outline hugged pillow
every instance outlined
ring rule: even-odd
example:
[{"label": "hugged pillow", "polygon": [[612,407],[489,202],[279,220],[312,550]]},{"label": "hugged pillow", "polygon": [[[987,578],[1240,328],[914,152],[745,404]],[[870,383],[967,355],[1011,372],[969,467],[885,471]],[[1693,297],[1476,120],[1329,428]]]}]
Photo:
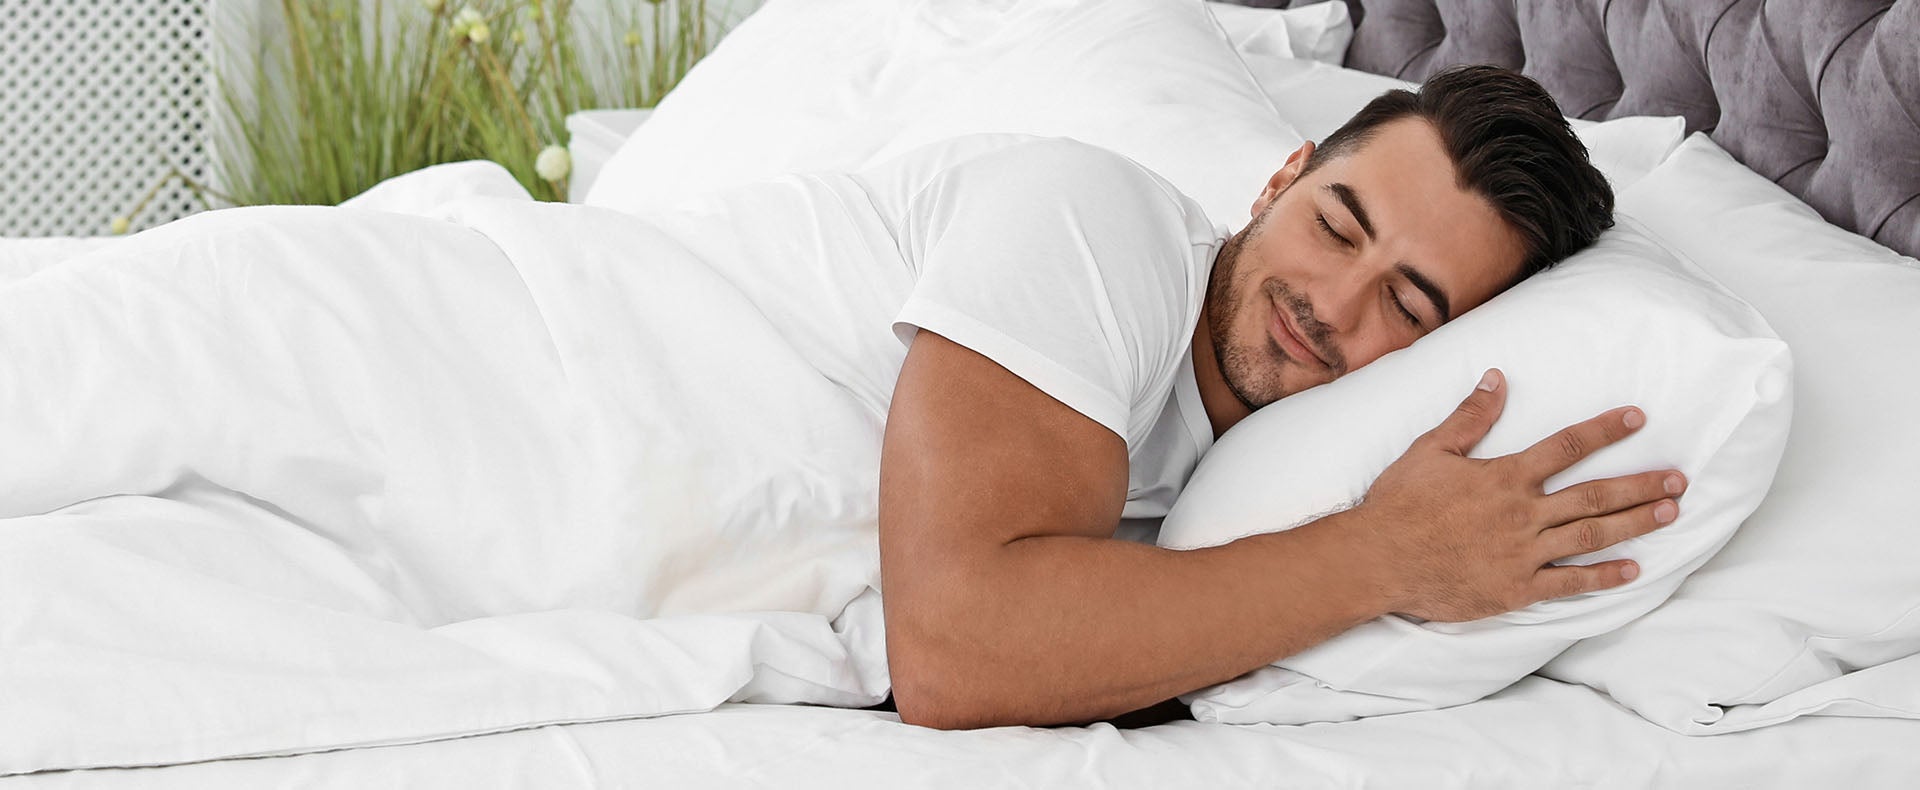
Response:
[{"label": "hugged pillow", "polygon": [[784,173],[856,169],[932,141],[974,132],[1007,132],[1070,137],[1119,152],[1153,170],[1200,203],[1213,221],[1237,228],[1247,222],[1249,204],[1302,138],[1277,116],[1203,4],[1189,0],[833,0],[772,0],[732,31],[669,95],[604,166],[583,202],[633,213]]},{"label": "hugged pillow", "polygon": [[1920,510],[1913,494],[1920,467],[1920,262],[1834,226],[1780,187],[1738,163],[1703,134],[1693,136],[1647,178],[1620,196],[1619,211],[1648,225],[1762,313],[1796,352],[1795,425],[1771,492],[1732,542],[1660,609],[1618,631],[1579,643],[1542,673],[1599,688],[1655,723],[1686,734],[1729,733],[1847,704],[1863,715],[1920,717],[1920,685],[1891,671],[1904,656],[1909,675],[1920,653]]},{"label": "hugged pillow", "polygon": [[1660,246],[1629,220],[1603,235],[1593,247],[1524,282],[1411,345],[1337,380],[1264,407],[1226,433],[1202,461],[1161,527],[1159,544],[1181,549],[1220,544],[1245,535],[1284,529],[1350,505],[1420,435],[1442,422],[1489,367],[1502,368],[1510,389],[1503,415],[1471,454],[1483,458],[1515,453],[1567,426],[1627,403],[1642,407],[1648,422],[1631,437],[1596,452],[1546,483],[1549,492],[1586,480],[1675,467],[1690,478],[1677,521],[1654,533],[1563,562],[1578,564],[1632,557],[1642,568],[1638,579],[1611,590],[1543,602],[1518,611],[1468,623],[1423,622],[1391,614],[1235,680],[1184,696],[1199,720],[1234,723],[1331,721],[1441,707],[1478,700],[1537,669],[1578,640],[1613,630],[1656,607],[1726,542],[1765,494],[1786,439],[1791,412],[1789,352],[1757,312]]}]

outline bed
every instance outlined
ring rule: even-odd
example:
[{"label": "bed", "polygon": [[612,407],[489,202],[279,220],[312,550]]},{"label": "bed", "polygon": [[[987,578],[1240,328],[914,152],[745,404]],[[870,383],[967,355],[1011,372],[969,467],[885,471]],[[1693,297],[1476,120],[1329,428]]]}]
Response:
[{"label": "bed", "polygon": [[[1822,392],[1802,379],[1795,437],[1771,495],[1742,536],[1662,609],[1607,645],[1597,638],[1487,699],[1442,709],[1305,724],[1230,724],[1191,720],[946,732],[906,725],[884,705],[885,671],[859,661],[875,646],[873,597],[844,589],[814,618],[701,619],[696,614],[655,630],[556,619],[468,626],[462,649],[573,671],[553,678],[488,673],[492,664],[456,664],[474,680],[352,674],[352,665],[321,664],[346,679],[401,678],[401,686],[326,688],[341,699],[437,703],[459,715],[414,721],[389,713],[378,733],[315,719],[262,735],[247,714],[194,703],[189,682],[175,700],[200,751],[173,749],[136,725],[81,720],[7,721],[4,787],[410,786],[479,787],[1035,787],[1262,786],[1343,787],[1912,787],[1920,771],[1920,595],[1909,571],[1920,512],[1886,495],[1888,482],[1909,479],[1913,463],[1894,452],[1826,443],[1860,426],[1818,413]],[[1719,178],[1734,157],[1764,182],[1724,201],[1727,235],[1704,237],[1702,251],[1784,227],[1768,250],[1812,249],[1775,267],[1800,278],[1837,266],[1899,295],[1913,292],[1920,226],[1920,2],[1766,2],[1513,3],[1509,0],[1367,0],[1286,11],[1208,5],[1219,39],[1268,109],[1308,140],[1323,137],[1370,96],[1461,61],[1517,66],[1544,82],[1570,115],[1597,121],[1638,115],[1669,119],[1607,127],[1610,176],[1649,184],[1621,205],[1669,236],[1688,232],[1692,209],[1714,201],[1651,188]],[[925,86],[967,87],[967,53],[998,46],[1001,60],[1032,58],[981,15],[957,14],[910,44],[940,55],[911,84],[867,83],[868,92],[791,94],[778,81],[742,86],[781,21],[832,26],[833,10],[805,19],[777,1],[691,77],[681,108],[666,104],[618,149],[575,158],[605,166],[579,176],[586,204],[639,213],[689,183],[749,182],[800,157],[821,170],[952,131],[1051,131],[1106,110],[1050,94],[942,93]],[[468,222],[513,256],[562,256],[531,248],[542,221],[599,233],[607,216],[546,211],[530,221],[513,211],[512,191],[495,169],[460,164],[376,187],[357,206]],[[1780,292],[1830,311],[1847,296],[1743,271],[1694,255],[1761,309],[1800,354],[1800,374],[1898,386],[1918,380],[1911,363],[1860,379],[1858,357],[1812,354],[1824,337]],[[264,481],[258,499],[224,501],[188,484],[169,490],[186,551],[228,524],[324,523],[319,503],[277,501]],[[745,665],[746,676],[684,672],[653,684],[609,670],[620,658],[583,647],[580,636],[597,636],[621,647],[691,664]],[[1708,641],[1792,653],[1758,688],[1702,689],[1700,675],[1752,672]],[[22,283],[101,244],[4,246],[11,279]],[[698,134],[755,152],[718,162],[631,145]],[[1164,139],[1190,117],[1122,115],[1112,145]],[[1176,156],[1166,168],[1228,206],[1245,187]],[[584,314],[609,307],[537,277],[532,288]],[[727,644],[737,649],[674,654],[657,641],[673,627],[704,635],[669,647]],[[775,131],[713,129],[727,118],[772,114],[787,120]],[[117,552],[107,572],[141,573],[165,551]],[[453,697],[505,681],[528,683],[516,696],[503,693],[462,708]],[[51,726],[105,733],[82,747],[32,735]],[[872,101],[893,89],[931,94],[944,108]],[[1876,429],[1920,441],[1914,421],[1886,411]],[[432,264],[450,271],[491,252],[476,243]],[[826,567],[851,564],[858,550],[811,546]],[[1829,521],[1810,521],[1821,492],[1848,503]],[[1856,463],[1862,484],[1841,490],[1827,468]],[[323,444],[301,473],[338,476]],[[1151,542],[1156,523],[1127,523],[1122,535]],[[1224,120],[1213,152],[1240,153]],[[881,46],[856,34],[894,35],[846,28],[843,46]],[[1876,350],[1892,358],[1915,341],[1888,337]],[[1756,578],[1777,578],[1778,598],[1753,593]],[[1818,247],[1814,224],[1850,239]],[[84,699],[75,710],[112,710],[112,699]],[[0,711],[44,700],[0,695]],[[1899,314],[1877,301],[1852,318]],[[1836,332],[1886,331],[1884,323],[1843,325]],[[386,606],[372,592],[340,608]],[[290,537],[258,555],[303,550]],[[1813,207],[1771,214],[1796,196]],[[273,606],[299,597],[286,581]],[[497,416],[479,403],[464,418]],[[1703,623],[1699,635],[1662,635]],[[263,648],[259,668],[283,658]],[[584,705],[603,696],[628,705]],[[459,629],[461,611],[439,617]]]}]

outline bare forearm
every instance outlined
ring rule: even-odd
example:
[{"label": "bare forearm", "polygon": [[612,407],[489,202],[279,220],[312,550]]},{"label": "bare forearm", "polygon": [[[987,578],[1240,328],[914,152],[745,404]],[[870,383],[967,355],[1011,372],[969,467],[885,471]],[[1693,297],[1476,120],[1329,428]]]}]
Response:
[{"label": "bare forearm", "polygon": [[1011,541],[946,584],[939,617],[902,618],[909,633],[889,635],[897,643],[896,694],[904,706],[917,701],[937,726],[960,727],[1078,722],[1117,715],[1236,676],[1312,646],[1389,610],[1365,556],[1348,543],[1354,534],[1343,513],[1287,532],[1255,536],[1217,547],[1181,552],[1127,541],[1075,536],[1034,536]]}]

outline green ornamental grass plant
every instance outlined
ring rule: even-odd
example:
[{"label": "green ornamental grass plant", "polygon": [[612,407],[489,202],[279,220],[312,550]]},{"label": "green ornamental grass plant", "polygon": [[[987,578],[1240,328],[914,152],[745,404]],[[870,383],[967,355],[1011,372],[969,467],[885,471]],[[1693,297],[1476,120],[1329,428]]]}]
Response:
[{"label": "green ornamental grass plant", "polygon": [[[444,0],[279,0],[284,29],[249,52],[222,52],[229,62],[252,63],[251,80],[218,83],[225,143],[216,149],[213,170],[226,191],[218,193],[175,172],[206,203],[209,194],[232,205],[336,204],[390,177],[439,163],[485,158],[503,164],[536,199],[564,201],[567,194],[566,116],[586,108],[653,107],[717,41],[726,21],[710,17],[706,0],[600,0],[590,5],[569,0],[475,0],[458,8]],[[147,201],[114,221],[114,232],[123,233]]]}]

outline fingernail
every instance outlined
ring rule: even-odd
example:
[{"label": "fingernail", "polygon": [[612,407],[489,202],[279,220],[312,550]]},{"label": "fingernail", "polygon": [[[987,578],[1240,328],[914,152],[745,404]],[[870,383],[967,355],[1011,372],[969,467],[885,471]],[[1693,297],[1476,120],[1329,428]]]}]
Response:
[{"label": "fingernail", "polygon": [[1625,580],[1631,581],[1639,575],[1639,569],[1637,564],[1629,563],[1621,567],[1621,577]]},{"label": "fingernail", "polygon": [[1667,524],[1674,520],[1677,514],[1677,507],[1673,502],[1663,502],[1655,507],[1653,514],[1656,521],[1661,524]]},{"label": "fingernail", "polygon": [[1489,369],[1484,373],[1482,378],[1478,384],[1477,389],[1483,391],[1492,391],[1496,388],[1498,380],[1498,375],[1494,369]]},{"label": "fingernail", "polygon": [[1639,409],[1629,409],[1625,414],[1623,418],[1624,424],[1630,429],[1636,429],[1644,424],[1644,415]]},{"label": "fingernail", "polygon": [[1675,474],[1666,476],[1664,483],[1665,492],[1671,495],[1678,495],[1684,490],[1684,481],[1679,475]]}]

